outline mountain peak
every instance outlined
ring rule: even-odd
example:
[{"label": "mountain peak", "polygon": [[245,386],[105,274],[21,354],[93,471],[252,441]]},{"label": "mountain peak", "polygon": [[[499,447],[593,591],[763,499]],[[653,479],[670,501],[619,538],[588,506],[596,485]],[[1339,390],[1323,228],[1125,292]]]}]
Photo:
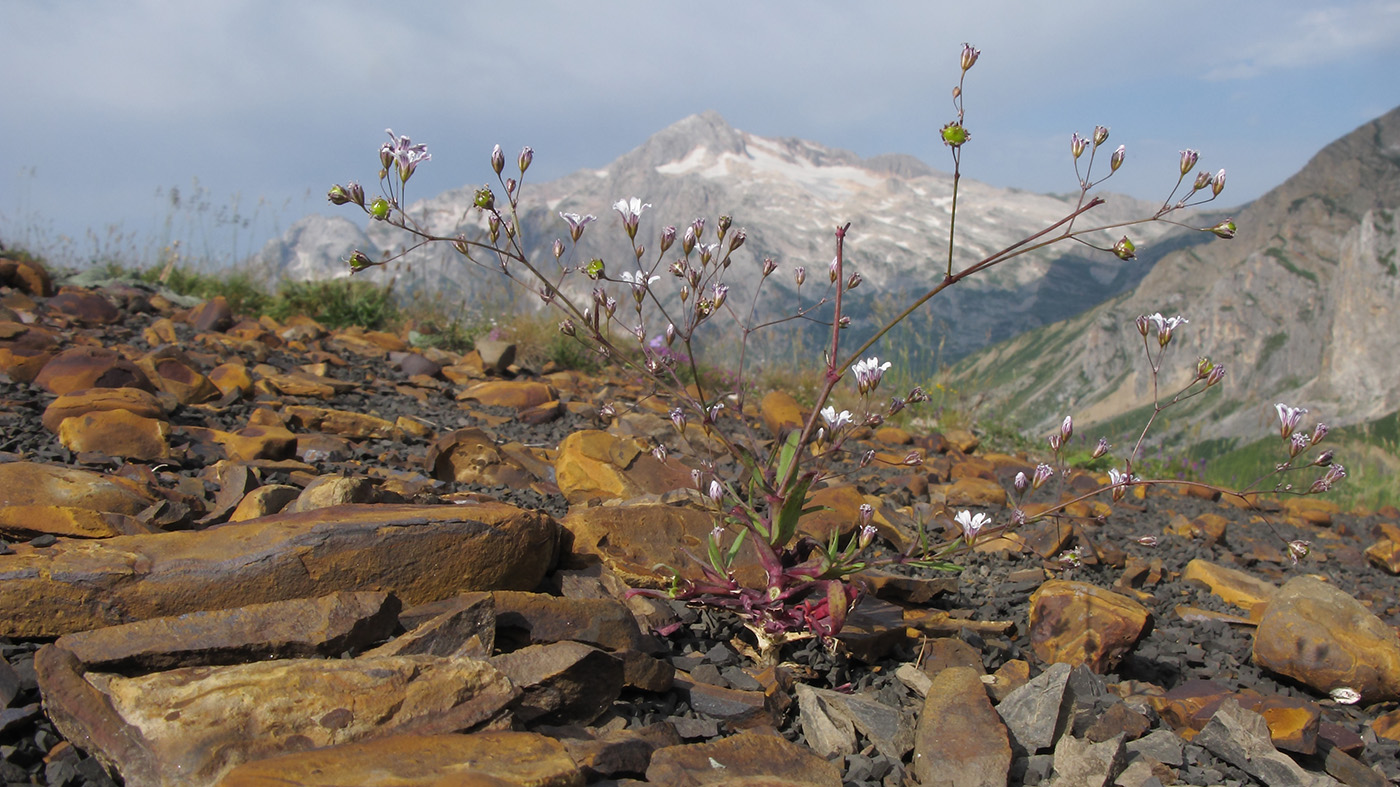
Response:
[{"label": "mountain peak", "polygon": [[747,151],[744,133],[732,127],[717,111],[707,110],[701,113],[688,116],[654,134],[640,146],[620,159],[629,166],[656,167],[683,159],[692,151],[702,147],[717,155],[727,153],[741,155]]}]

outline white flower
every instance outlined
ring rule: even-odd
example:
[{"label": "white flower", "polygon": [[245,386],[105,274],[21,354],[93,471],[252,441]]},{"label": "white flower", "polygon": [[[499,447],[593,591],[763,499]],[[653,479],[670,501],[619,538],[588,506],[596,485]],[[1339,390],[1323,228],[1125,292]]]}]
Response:
[{"label": "white flower", "polygon": [[834,430],[852,421],[853,417],[851,413],[847,410],[843,410],[838,414],[833,406],[829,405],[821,411],[821,415],[829,427]]},{"label": "white flower", "polygon": [[855,375],[859,392],[863,394],[868,393],[878,387],[883,375],[891,366],[890,361],[881,365],[877,356],[855,362],[852,368]]},{"label": "white flower", "polygon": [[620,275],[622,281],[635,286],[645,287],[660,280],[661,276],[657,275],[648,276],[646,272],[640,270],[635,274],[623,271]]},{"label": "white flower", "polygon": [[961,526],[966,543],[972,543],[982,528],[991,523],[991,519],[988,515],[981,513],[974,514],[967,510],[963,510],[955,516],[954,521]]}]

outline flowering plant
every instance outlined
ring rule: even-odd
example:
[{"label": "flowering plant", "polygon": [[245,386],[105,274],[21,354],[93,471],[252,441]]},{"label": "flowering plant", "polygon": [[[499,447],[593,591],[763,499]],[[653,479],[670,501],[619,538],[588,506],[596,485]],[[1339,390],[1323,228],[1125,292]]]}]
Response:
[{"label": "flowering plant", "polygon": [[[982,540],[1038,518],[1058,515],[1074,503],[1101,493],[1120,500],[1130,486],[1143,483],[1131,469],[1144,441],[1140,437],[1121,470],[1114,468],[1102,489],[1050,504],[1030,518],[1023,507],[1027,495],[1065,472],[1063,452],[1074,429],[1071,417],[1048,440],[1055,461],[1014,479],[1016,505],[1008,519],[997,525],[987,514],[962,511],[949,519],[942,535],[922,531],[909,549],[877,558],[872,550],[876,535],[873,506],[862,505],[850,537],[834,532],[825,540],[801,533],[801,521],[816,510],[809,502],[816,487],[846,472],[880,462],[918,466],[923,457],[913,451],[897,463],[846,447],[856,429],[879,426],[889,417],[928,398],[919,386],[882,404],[874,398],[891,363],[866,353],[889,331],[938,294],[976,274],[1052,244],[1073,241],[1129,261],[1137,249],[1123,229],[1158,220],[1187,227],[1175,218],[1180,211],[1216,199],[1225,187],[1225,172],[1196,171],[1197,152],[1182,150],[1176,184],[1159,209],[1138,219],[1101,226],[1077,226],[1105,200],[1089,193],[1126,164],[1126,146],[1107,152],[1108,128],[1097,125],[1090,136],[1071,135],[1070,151],[1079,183],[1078,203],[1061,220],[955,271],[961,152],[971,139],[962,102],[964,83],[981,52],[964,44],[953,102],[956,117],[938,132],[954,162],[946,266],[923,293],[855,349],[848,349],[842,335],[851,322],[845,297],[863,278],[848,265],[845,247],[851,225],[837,226],[824,296],[785,318],[818,321],[829,329],[816,401],[804,423],[767,446],[725,409],[727,400],[743,411],[742,384],[734,396],[705,387],[696,364],[697,331],[720,315],[733,320],[742,332],[738,373],[742,377],[747,336],[759,328],[752,311],[760,292],[752,293],[747,313],[732,302],[726,274],[748,235],[727,216],[661,228],[649,256],[641,221],[652,205],[635,196],[614,203],[633,257],[615,267],[580,252],[582,238],[597,216],[560,211],[569,238],[553,241],[551,259],[532,259],[526,252],[518,210],[534,151],[524,147],[507,177],[505,155],[498,145],[489,158],[502,197],[489,185],[475,191],[473,203],[484,223],[480,237],[428,233],[405,208],[405,189],[417,166],[431,159],[424,146],[393,135],[379,151],[382,195],[369,201],[355,182],[329,190],[331,203],[353,205],[417,238],[412,247],[378,262],[357,251],[347,261],[353,272],[385,264],[426,243],[448,243],[468,261],[503,273],[561,311],[559,330],[603,357],[639,371],[670,404],[669,417],[683,442],[698,428],[739,470],[722,472],[714,454],[691,471],[695,489],[723,519],[709,536],[706,554],[693,556],[702,574],[696,581],[676,575],[668,591],[632,591],[675,598],[733,611],[755,635],[760,659],[775,659],[779,646],[799,638],[833,638],[862,594],[859,573],[875,565],[899,564],[954,571],[952,559]],[[1225,368],[1201,358],[1191,383],[1164,404],[1155,394],[1163,353],[1187,319],[1156,314],[1137,320],[1153,373],[1155,417],[1162,409],[1219,384]],[[765,580],[750,586],[737,577],[734,564],[746,546],[756,555]],[[831,398],[849,371],[858,397],[856,412],[837,409]],[[1229,219],[1197,230],[1230,239],[1237,229]],[[1280,410],[1285,438],[1296,446],[1294,410]],[[780,268],[773,259],[760,261],[759,291]],[[799,290],[808,279],[807,266],[796,266],[792,275]],[[1317,483],[1325,488],[1345,474],[1338,467]],[[1110,450],[1101,438],[1094,458]],[[1095,241],[1106,233],[1120,237],[1114,242]],[[666,461],[666,447],[656,446],[656,457]]]}]

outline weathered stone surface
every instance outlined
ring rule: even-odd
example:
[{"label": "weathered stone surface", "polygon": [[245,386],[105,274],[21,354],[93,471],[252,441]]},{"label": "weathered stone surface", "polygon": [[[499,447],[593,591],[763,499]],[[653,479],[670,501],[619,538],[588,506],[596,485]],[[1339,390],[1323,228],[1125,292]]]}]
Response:
[{"label": "weathered stone surface", "polygon": [[487,592],[471,592],[425,606],[437,606],[442,608],[442,612],[415,626],[404,634],[367,653],[376,656],[407,655],[429,655],[451,657],[489,658],[495,650],[495,609],[492,594]]},{"label": "weathered stone surface", "polygon": [[569,503],[585,502],[591,498],[612,499],[628,499],[644,494],[659,494],[690,487],[692,483],[689,469],[673,459],[666,462],[659,461],[635,439],[623,438],[597,430],[581,430],[570,434],[561,441],[555,462],[556,482]]},{"label": "weathered stone surface", "polygon": [[155,395],[136,388],[99,388],[58,396],[45,410],[42,419],[43,426],[51,432],[57,433],[62,422],[69,418],[100,411],[123,410],[147,418],[164,420],[166,416],[165,410]]},{"label": "weathered stone surface", "polygon": [[[683,550],[703,556],[710,532],[717,525],[717,518],[711,513],[690,509],[659,505],[574,508],[559,523],[572,534],[574,552],[597,557],[628,586],[639,588],[665,588],[669,578],[657,570],[658,565],[670,566],[686,578],[699,579],[702,575],[698,566]],[[743,580],[761,581],[762,573],[747,550],[736,559],[736,574]]]},{"label": "weathered stone surface", "polygon": [[1029,618],[1031,643],[1036,653],[1044,661],[1087,665],[1097,673],[1107,672],[1150,628],[1152,617],[1150,611],[1132,599],[1087,583],[1050,579],[1032,594]]},{"label": "weathered stone surface", "polygon": [[73,653],[89,670],[125,672],[162,670],[177,667],[216,665],[277,658],[328,657],[387,638],[394,630],[400,605],[397,599],[385,592],[339,592],[315,599],[299,599],[151,619],[65,635],[55,644]]},{"label": "weathered stone surface", "polygon": [[76,468],[29,462],[0,462],[0,506],[23,505],[56,505],[135,516],[155,501],[154,497],[140,485],[132,481]]},{"label": "weathered stone surface", "polygon": [[286,599],[318,596],[341,590],[389,590],[409,605],[444,598],[469,590],[534,588],[554,561],[559,531],[551,518],[494,502],[469,506],[421,506],[399,505],[342,506],[218,526],[202,531],[119,537],[98,542],[63,541],[43,551],[19,544],[10,555],[0,555],[0,608],[17,611],[0,619],[0,636],[51,636],[137,620]]},{"label": "weathered stone surface", "polygon": [[1324,694],[1338,688],[1353,688],[1368,703],[1400,698],[1400,640],[1395,631],[1348,594],[1333,586],[1308,576],[1299,576],[1288,581],[1271,600],[1256,631],[1253,652],[1254,661],[1267,669],[1291,677]]},{"label": "weathered stone surface", "polygon": [[241,499],[229,517],[229,522],[240,522],[272,515],[280,512],[299,497],[302,491],[299,487],[282,484],[270,484],[251,490]]},{"label": "weathered stone surface", "polygon": [[484,406],[507,407],[523,410],[557,400],[559,394],[550,385],[536,381],[508,381],[494,380],[475,384],[458,395],[458,399],[475,401]]},{"label": "weathered stone surface", "polygon": [[33,295],[48,297],[54,295],[55,291],[51,277],[43,264],[31,260],[15,258],[0,258],[0,284]]},{"label": "weathered stone surface", "polygon": [[0,371],[15,381],[29,383],[33,381],[40,371],[53,357],[57,351],[58,341],[52,333],[38,326],[28,326],[9,319],[0,319]]},{"label": "weathered stone surface", "polygon": [[189,315],[189,323],[201,331],[224,331],[231,327],[234,322],[232,310],[224,295],[216,297],[194,308]]},{"label": "weathered stone surface", "polygon": [[982,507],[997,508],[1005,505],[1008,499],[1005,489],[995,481],[977,477],[958,478],[948,489],[946,495],[946,504],[950,507]]},{"label": "weathered stone surface", "polygon": [[934,677],[919,717],[914,746],[913,772],[919,783],[927,787],[1005,787],[1013,755],[1008,731],[988,699],[980,671],[965,667],[951,667],[940,672]]},{"label": "weathered stone surface", "polygon": [[509,785],[530,785],[534,787],[580,787],[585,782],[577,765],[572,761],[564,746],[554,739],[528,732],[493,731],[464,735],[401,735],[279,756],[240,765],[223,778],[218,787],[422,787],[505,787]]},{"label": "weathered stone surface", "polygon": [[34,383],[57,395],[61,395],[96,388],[113,388],[132,387],[151,392],[155,389],[137,366],[113,350],[97,347],[82,346],[71,348],[60,353],[47,362],[34,379]]},{"label": "weathered stone surface", "polygon": [[671,724],[659,723],[633,729],[612,730],[596,735],[588,728],[567,728],[550,730],[564,745],[569,755],[587,777],[627,776],[644,773],[654,752],[661,748],[680,745],[682,741]]},{"label": "weathered stone surface", "polygon": [[333,474],[318,477],[309,483],[293,501],[283,509],[288,513],[300,513],[349,504],[361,504],[373,502],[375,497],[374,483],[368,478],[361,476],[344,476]]},{"label": "weathered stone surface", "polygon": [[1049,787],[1104,787],[1112,783],[1124,765],[1124,750],[1122,737],[1116,737],[1095,744],[1066,734],[1057,743],[1054,754],[1054,766],[1055,776]]},{"label": "weathered stone surface", "polygon": [[1053,745],[1061,731],[1065,729],[1072,707],[1065,700],[1066,688],[1072,669],[1068,663],[1056,663],[1048,666],[1045,671],[1009,694],[996,708],[1008,730],[1013,746],[1026,754],[1034,754]]},{"label": "weathered stone surface", "polygon": [[766,393],[760,402],[759,411],[766,427],[772,435],[777,436],[784,432],[804,425],[806,416],[804,410],[792,395],[784,391],[776,389]]},{"label": "weathered stone surface", "polygon": [[168,442],[171,427],[166,421],[143,417],[125,410],[117,409],[90,413],[65,419],[59,426],[58,439],[64,447],[76,453],[94,452],[127,459],[150,461],[167,458],[170,454]]},{"label": "weathered stone surface", "polygon": [[1267,726],[1262,716],[1241,708],[1234,701],[1226,701],[1194,739],[1194,743],[1203,746],[1222,759],[1243,770],[1270,787],[1333,787],[1339,783],[1327,776],[1306,771],[1287,756],[1277,751],[1271,742]]},{"label": "weathered stone surface", "polygon": [[184,668],[129,678],[103,673],[81,673],[76,658],[59,647],[49,645],[35,661],[47,707],[64,736],[91,744],[97,755],[124,775],[129,783],[147,785],[213,785],[235,765],[278,754],[405,733],[433,734],[466,731],[496,722],[517,693],[506,678],[485,662],[422,656],[348,659],[295,659],[228,666]]},{"label": "weathered stone surface", "polygon": [[429,474],[439,480],[481,484],[491,486],[499,484],[515,487],[528,485],[535,476],[520,463],[514,460],[498,446],[493,438],[480,428],[471,427],[442,434],[430,447],[426,456],[426,463]]},{"label": "weathered stone surface", "polygon": [[137,365],[157,389],[170,395],[183,404],[202,403],[220,396],[220,389],[200,371],[195,363],[176,346],[166,345],[155,350],[138,360]]},{"label": "weathered stone surface", "polygon": [[48,301],[48,307],[73,319],[81,324],[91,326],[113,324],[121,319],[121,312],[107,299],[98,292],[87,290],[81,290],[65,287]]},{"label": "weathered stone surface", "polygon": [[254,382],[245,364],[234,362],[227,362],[217,366],[209,372],[208,377],[213,384],[219,389],[221,395],[229,395],[235,391],[244,396],[252,393]]},{"label": "weathered stone surface", "polygon": [[620,660],[602,650],[582,643],[565,641],[543,645],[533,645],[491,658],[490,663],[507,676],[522,693],[513,710],[516,717],[524,723],[561,724],[589,724],[607,710],[618,697],[623,685],[623,666]]},{"label": "weathered stone surface", "polygon": [[153,527],[132,516],[68,506],[13,505],[0,507],[0,533],[11,537],[30,538],[43,534],[77,538],[103,538],[120,535],[132,535],[157,532],[158,528]]},{"label": "weathered stone surface", "polygon": [[482,368],[502,375],[514,363],[517,349],[516,344],[512,342],[488,339],[482,339],[475,342],[474,347],[481,360]]},{"label": "weathered stone surface", "polygon": [[1392,575],[1400,574],[1400,545],[1388,538],[1382,538],[1366,549],[1364,553],[1371,564]]},{"label": "weathered stone surface", "polygon": [[354,439],[393,439],[397,434],[392,422],[374,415],[327,408],[304,406],[289,406],[283,411],[290,420],[291,424],[304,431],[318,431]]},{"label": "weathered stone surface", "polygon": [[709,784],[783,784],[795,787],[839,787],[842,782],[840,773],[836,766],[805,748],[774,735],[742,733],[709,743],[693,744],[663,748],[656,751],[646,772],[646,782],[667,787],[696,787]]},{"label": "weathered stone surface", "polygon": [[517,591],[496,591],[491,594],[494,603],[497,637],[503,649],[513,649],[529,645],[568,641],[582,642],[613,651],[641,649],[643,645],[642,633],[634,617],[624,604],[612,598],[574,599]]}]

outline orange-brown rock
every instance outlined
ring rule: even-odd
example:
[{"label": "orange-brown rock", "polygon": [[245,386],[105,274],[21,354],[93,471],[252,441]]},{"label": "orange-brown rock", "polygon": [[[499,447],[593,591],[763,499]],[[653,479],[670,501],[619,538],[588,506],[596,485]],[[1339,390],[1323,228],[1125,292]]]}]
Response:
[{"label": "orange-brown rock", "polygon": [[546,383],[526,380],[515,381],[494,380],[475,384],[461,392],[456,399],[460,401],[474,401],[484,406],[507,407],[522,410],[535,407],[558,399],[558,393]]},{"label": "orange-brown rock", "polygon": [[64,419],[59,425],[58,436],[60,443],[67,449],[76,453],[92,452],[141,461],[152,461],[166,458],[170,455],[168,441],[170,426],[166,421],[143,417],[123,409],[92,412]]},{"label": "orange-brown rock", "polygon": [[1383,538],[1373,544],[1365,550],[1365,555],[1370,563],[1380,569],[1392,575],[1400,574],[1400,545],[1388,538]]},{"label": "orange-brown rock", "polygon": [[1084,664],[1101,674],[1109,670],[1150,628],[1152,617],[1151,612],[1136,601],[1087,583],[1051,579],[1043,584],[1030,596],[1029,633],[1034,652],[1045,662],[1075,665]]},{"label": "orange-brown rock", "polygon": [[293,405],[283,409],[293,426],[305,431],[318,431],[354,439],[393,439],[396,435],[393,423],[377,416],[340,410],[307,406]]},{"label": "orange-brown rock", "polygon": [[68,506],[34,505],[10,505],[0,507],[0,534],[15,538],[31,538],[43,534],[79,538],[104,538],[119,535],[130,535],[155,532],[156,529],[131,516]]},{"label": "orange-brown rock", "polygon": [[1005,784],[1012,760],[1012,750],[1006,728],[992,707],[981,679],[981,670],[964,667],[951,667],[937,674],[927,694],[917,727],[913,764],[914,775],[920,785],[945,785],[949,787],[978,787],[982,785]]},{"label": "orange-brown rock", "polygon": [[530,785],[534,787],[581,787],[585,779],[563,744],[550,737],[528,732],[486,732],[467,735],[399,735],[285,755],[243,764],[228,773],[218,787],[286,787],[293,784],[308,787],[506,787],[513,785]]},{"label": "orange-brown rock", "polygon": [[955,481],[946,491],[946,506],[951,507],[982,507],[995,508],[1004,506],[1008,498],[1005,489],[996,481],[978,477],[965,477]]},{"label": "orange-brown rock", "polygon": [[90,413],[117,410],[123,410],[150,419],[165,420],[166,412],[159,399],[149,392],[135,388],[99,388],[76,392],[57,397],[44,411],[42,422],[46,429],[56,434],[60,425],[65,419]]},{"label": "orange-brown rock", "polygon": [[789,430],[802,427],[806,419],[806,412],[792,395],[784,391],[775,389],[764,395],[758,409],[768,431],[775,436]]},{"label": "orange-brown rock", "polygon": [[0,371],[17,381],[28,383],[33,381],[43,367],[55,356],[58,340],[46,329],[10,321],[0,321]]},{"label": "orange-brown rock", "polygon": [[[703,559],[711,530],[719,523],[716,516],[708,512],[663,505],[634,505],[630,506],[573,508],[559,523],[572,534],[573,551],[578,554],[596,556],[629,587],[662,589],[667,586],[672,568],[685,578],[698,579],[702,576],[699,567],[686,551]],[[742,582],[760,582],[763,576],[748,550],[742,550],[736,560],[736,572]]]},{"label": "orange-brown rock", "polygon": [[225,331],[234,324],[232,309],[223,295],[216,297],[194,308],[188,316],[190,324],[200,331]]},{"label": "orange-brown rock", "polygon": [[635,439],[619,437],[599,430],[582,430],[571,433],[561,441],[555,461],[556,483],[569,503],[583,502],[592,498],[611,499],[628,499],[644,494],[659,494],[693,486],[689,469],[673,458],[663,462],[657,459]]},{"label": "orange-brown rock", "polygon": [[339,592],[317,598],[298,599],[152,619],[64,635],[56,645],[73,653],[88,670],[110,672],[144,672],[181,667],[214,665],[279,658],[335,657],[350,648],[359,649],[392,635],[401,605],[395,597],[385,592]]},{"label": "orange-brown rock", "polygon": [[64,287],[48,301],[49,308],[84,325],[105,325],[117,322],[121,319],[121,312],[106,298],[98,292]]},{"label": "orange-brown rock", "polygon": [[61,541],[45,550],[17,544],[12,555],[0,555],[0,608],[14,611],[0,619],[0,636],[32,637],[51,636],[137,620],[351,590],[391,590],[408,605],[448,597],[466,590],[533,589],[554,562],[559,529],[548,516],[494,503],[461,506],[351,505],[223,525],[204,530],[117,537],[100,541]]},{"label": "orange-brown rock", "polygon": [[956,428],[951,428],[943,431],[942,436],[947,445],[963,454],[969,454],[976,450],[980,443],[980,439],[969,430]]},{"label": "orange-brown rock", "polygon": [[212,437],[214,441],[222,445],[228,458],[235,460],[250,461],[260,459],[269,459],[273,460],[290,458],[295,454],[296,444],[296,435],[281,426],[250,425],[234,433],[215,432]]},{"label": "orange-brown rock", "polygon": [[154,502],[154,496],[139,484],[130,480],[76,468],[28,462],[0,462],[0,506],[23,505],[55,505],[134,516]]},{"label": "orange-brown rock", "polygon": [[824,509],[801,518],[798,531],[826,543],[834,532],[846,537],[855,530],[858,522],[860,506],[867,503],[865,496],[853,484],[839,484],[820,488],[809,494],[807,507]]},{"label": "orange-brown rock", "polygon": [[236,390],[245,396],[252,392],[254,384],[252,377],[244,363],[228,362],[219,365],[210,371],[208,378],[219,390],[223,395],[227,395]]},{"label": "orange-brown rock", "polygon": [[80,346],[68,349],[58,354],[45,364],[34,379],[34,383],[55,394],[61,395],[94,388],[116,388],[131,387],[153,392],[153,386],[137,366],[113,350],[99,347]]},{"label": "orange-brown rock", "polygon": [[1285,497],[1281,502],[1285,512],[1290,516],[1308,524],[1326,527],[1331,526],[1333,522],[1333,517],[1342,510],[1336,502],[1315,497],[1295,497]]},{"label": "orange-brown rock", "polygon": [[229,522],[240,522],[267,516],[281,512],[301,494],[302,489],[291,485],[271,484],[253,489],[241,499],[229,517]]},{"label": "orange-brown rock", "polygon": [[512,487],[524,487],[534,480],[534,475],[520,463],[504,453],[491,436],[479,428],[471,427],[442,434],[430,447],[425,457],[429,475],[439,480],[490,485],[505,484]]},{"label": "orange-brown rock", "polygon": [[1310,576],[1298,576],[1285,583],[1270,601],[1256,632],[1253,653],[1256,663],[1274,672],[1288,676],[1324,693],[1340,688],[1349,688],[1359,692],[1366,703],[1400,699],[1400,639],[1396,632],[1344,591]]},{"label": "orange-brown rock", "polygon": [[176,347],[168,345],[151,352],[137,361],[137,365],[156,388],[175,397],[182,404],[202,403],[220,396],[220,389],[202,373],[198,369],[196,364],[183,352]]},{"label": "orange-brown rock", "polygon": [[11,287],[28,294],[44,297],[51,297],[55,291],[51,278],[46,268],[40,263],[28,259],[10,258],[0,258],[0,285]]},{"label": "orange-brown rock", "polygon": [[1207,586],[1212,593],[1226,602],[1249,611],[1266,604],[1277,591],[1277,586],[1237,569],[1196,558],[1188,563],[1182,575],[1182,579],[1198,581]]},{"label": "orange-brown rock", "polygon": [[742,733],[711,742],[668,747],[656,751],[646,772],[646,782],[669,787],[696,787],[709,784],[787,785],[791,787],[841,787],[841,774],[837,767],[806,748],[773,734]]},{"label": "orange-brown rock", "polygon": [[365,657],[354,659],[288,659],[224,666],[189,667],[131,677],[81,671],[71,653],[52,645],[35,662],[46,705],[57,727],[70,739],[87,741],[131,783],[159,787],[202,787],[215,785],[235,765],[285,753],[406,733],[430,734],[469,731],[495,722],[518,692],[503,675],[483,661],[425,656]]}]

